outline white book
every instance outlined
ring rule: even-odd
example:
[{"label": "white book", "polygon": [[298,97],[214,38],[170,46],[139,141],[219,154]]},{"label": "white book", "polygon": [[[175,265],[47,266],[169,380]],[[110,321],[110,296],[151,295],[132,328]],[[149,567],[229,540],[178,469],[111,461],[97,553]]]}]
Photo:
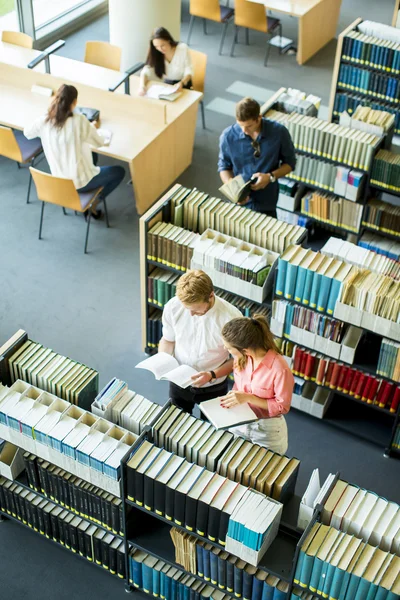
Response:
[{"label": "white book", "polygon": [[359,536],[362,528],[371,511],[378,500],[378,496],[374,493],[370,492],[367,492],[363,500],[359,506],[350,525],[349,524],[348,533],[351,535]]},{"label": "white book", "polygon": [[361,535],[366,542],[370,537],[374,530],[375,526],[389,504],[387,500],[383,498],[378,498],[373,508],[367,518],[361,529]]},{"label": "white book", "polygon": [[184,389],[188,387],[192,384],[192,376],[197,374],[199,372],[187,365],[179,365],[178,361],[172,356],[167,353],[160,352],[155,355],[137,364],[135,368],[139,368],[148,370],[152,372],[157,380],[167,380]]},{"label": "white book", "polygon": [[359,488],[349,485],[345,490],[343,494],[335,508],[331,516],[330,525],[336,529],[340,529],[342,519],[357,493]]},{"label": "white book", "polygon": [[374,528],[368,540],[368,543],[374,546],[380,546],[383,536],[389,525],[393,519],[400,511],[399,505],[393,502],[389,502],[386,507],[384,511],[376,523]]},{"label": "white book", "polygon": [[259,419],[250,407],[248,403],[238,405],[231,408],[223,408],[220,403],[220,397],[200,403],[199,406],[200,410],[208,419],[216,429],[227,429],[234,426],[253,422]]},{"label": "white book", "polygon": [[397,511],[387,527],[382,537],[381,545],[380,546],[382,550],[389,552],[394,539],[400,530],[400,511]]}]

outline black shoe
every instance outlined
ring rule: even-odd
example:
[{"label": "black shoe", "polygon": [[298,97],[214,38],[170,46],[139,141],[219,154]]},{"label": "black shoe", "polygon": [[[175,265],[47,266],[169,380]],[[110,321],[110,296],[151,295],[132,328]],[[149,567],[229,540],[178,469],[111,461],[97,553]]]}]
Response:
[{"label": "black shoe", "polygon": [[[102,210],[97,210],[94,214],[92,211],[91,215],[91,219],[92,218],[96,220],[101,219],[103,215]],[[88,217],[89,212],[87,209],[83,214],[86,222]]]}]

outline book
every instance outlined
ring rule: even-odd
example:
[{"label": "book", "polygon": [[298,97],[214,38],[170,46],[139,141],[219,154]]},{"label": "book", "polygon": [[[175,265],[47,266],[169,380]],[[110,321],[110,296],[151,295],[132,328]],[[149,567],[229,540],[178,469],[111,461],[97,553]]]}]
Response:
[{"label": "book", "polygon": [[228,182],[223,184],[219,189],[224,196],[234,203],[240,203],[244,201],[249,195],[251,190],[251,186],[256,182],[256,178],[248,180],[246,183],[241,175],[236,175],[238,176],[232,178]]},{"label": "book", "polygon": [[138,363],[135,367],[148,370],[153,373],[157,380],[167,380],[183,388],[189,387],[192,383],[192,376],[198,373],[195,369],[187,365],[179,365],[178,361],[172,356],[164,352],[160,352]]},{"label": "book", "polygon": [[256,421],[258,418],[254,412],[247,403],[243,404],[227,409],[221,406],[221,401],[219,397],[214,399],[202,402],[199,405],[200,410],[216,429],[228,429],[228,428]]}]

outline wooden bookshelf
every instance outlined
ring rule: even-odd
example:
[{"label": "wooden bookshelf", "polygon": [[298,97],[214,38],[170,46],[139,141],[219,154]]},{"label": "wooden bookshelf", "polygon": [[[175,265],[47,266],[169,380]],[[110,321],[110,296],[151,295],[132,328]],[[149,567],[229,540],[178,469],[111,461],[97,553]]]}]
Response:
[{"label": "wooden bookshelf", "polygon": [[395,0],[394,12],[393,13],[392,21],[391,25],[394,27],[396,27],[398,26],[398,22],[400,10],[400,0]]}]

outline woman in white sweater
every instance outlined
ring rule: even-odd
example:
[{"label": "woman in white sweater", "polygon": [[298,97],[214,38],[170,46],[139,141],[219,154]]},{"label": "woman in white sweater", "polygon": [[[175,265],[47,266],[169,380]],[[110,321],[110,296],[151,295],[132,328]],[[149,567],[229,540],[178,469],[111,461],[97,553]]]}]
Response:
[{"label": "woman in white sweater", "polygon": [[165,28],[161,27],[155,30],[151,38],[146,64],[141,73],[139,95],[145,95],[146,91],[146,84],[150,80],[172,84],[178,84],[177,90],[179,91],[183,88],[190,88],[192,84],[193,69],[188,47],[185,43],[175,41],[169,32]]},{"label": "woman in white sweater", "polygon": [[[105,198],[116,188],[123,179],[125,174],[125,169],[120,166],[105,166],[99,167],[94,164],[91,147],[97,148],[104,145],[104,140],[97,131],[95,125],[91,124],[85,116],[73,112],[77,104],[78,92],[74,86],[63,84],[58,90],[46,114],[38,118],[30,125],[25,127],[24,134],[28,139],[40,137],[46,158],[53,176],[63,178],[72,179],[78,192],[88,192],[102,186],[101,198]],[[94,218],[99,218],[101,211],[93,211]]]}]

